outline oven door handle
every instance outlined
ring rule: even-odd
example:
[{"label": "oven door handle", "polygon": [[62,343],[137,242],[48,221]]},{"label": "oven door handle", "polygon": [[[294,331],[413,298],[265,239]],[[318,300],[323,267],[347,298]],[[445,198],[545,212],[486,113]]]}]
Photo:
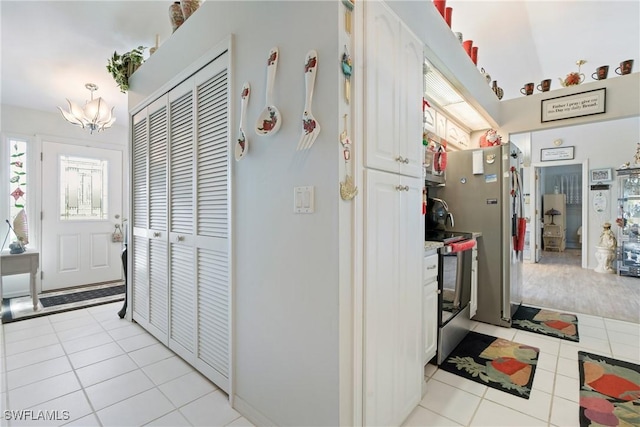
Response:
[{"label": "oven door handle", "polygon": [[473,239],[472,239],[460,242],[456,242],[449,244],[450,248],[450,252],[448,253],[455,253],[464,251],[472,249],[476,246],[476,241]]}]

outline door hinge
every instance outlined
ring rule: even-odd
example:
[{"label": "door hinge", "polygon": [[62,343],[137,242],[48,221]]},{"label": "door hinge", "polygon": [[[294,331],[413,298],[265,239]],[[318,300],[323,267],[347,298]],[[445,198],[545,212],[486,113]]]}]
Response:
[{"label": "door hinge", "polygon": [[42,222],[43,218],[43,211],[41,211],[40,219]]},{"label": "door hinge", "polygon": [[40,160],[43,161],[43,152],[41,152],[40,155]]},{"label": "door hinge", "polygon": [[42,277],[40,277],[42,281],[43,277],[43,271],[41,271],[41,275],[40,276]]}]

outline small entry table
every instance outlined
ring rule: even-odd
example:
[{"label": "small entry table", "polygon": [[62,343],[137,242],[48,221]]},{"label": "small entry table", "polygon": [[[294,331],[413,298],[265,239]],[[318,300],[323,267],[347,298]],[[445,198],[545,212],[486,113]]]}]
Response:
[{"label": "small entry table", "polygon": [[30,273],[30,284],[29,289],[33,304],[34,311],[36,311],[38,306],[38,299],[36,291],[36,274],[39,268],[39,252],[31,250],[27,250],[20,254],[10,254],[7,249],[0,254],[0,289],[2,289],[2,276]]}]

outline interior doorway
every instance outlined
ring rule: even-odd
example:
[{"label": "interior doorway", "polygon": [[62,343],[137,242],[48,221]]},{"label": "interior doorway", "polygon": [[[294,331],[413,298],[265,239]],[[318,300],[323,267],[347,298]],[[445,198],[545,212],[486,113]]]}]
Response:
[{"label": "interior doorway", "polygon": [[583,263],[582,256],[582,236],[584,220],[583,215],[583,180],[582,167],[580,163],[558,166],[537,166],[535,172],[538,177],[536,203],[539,212],[537,224],[539,231],[540,241],[538,245],[535,262],[545,264],[575,265],[580,267]]}]

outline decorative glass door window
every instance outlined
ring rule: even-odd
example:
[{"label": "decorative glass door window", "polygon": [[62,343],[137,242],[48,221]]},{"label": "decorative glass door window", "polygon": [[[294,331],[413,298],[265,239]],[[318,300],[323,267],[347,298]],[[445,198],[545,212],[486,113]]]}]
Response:
[{"label": "decorative glass door window", "polygon": [[105,220],[108,216],[108,162],[103,160],[62,155],[60,159],[59,167],[60,179],[60,220]]}]

